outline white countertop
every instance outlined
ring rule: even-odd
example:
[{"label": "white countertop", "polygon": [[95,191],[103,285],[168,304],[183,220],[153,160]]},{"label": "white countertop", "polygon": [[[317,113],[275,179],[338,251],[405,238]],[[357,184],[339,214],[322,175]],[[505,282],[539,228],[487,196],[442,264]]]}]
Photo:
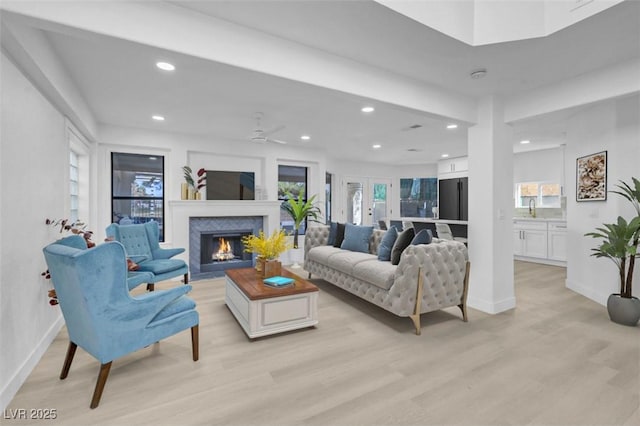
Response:
[{"label": "white countertop", "polygon": [[525,221],[546,222],[566,222],[566,219],[560,218],[545,218],[535,217],[537,218],[529,217],[513,217],[514,222],[515,221]]},{"label": "white countertop", "polygon": [[409,217],[405,217],[400,219],[392,219],[390,220],[407,221],[413,222],[436,223],[457,224],[462,225],[468,225],[468,221],[455,220],[441,219],[437,219],[418,217],[413,218]]}]

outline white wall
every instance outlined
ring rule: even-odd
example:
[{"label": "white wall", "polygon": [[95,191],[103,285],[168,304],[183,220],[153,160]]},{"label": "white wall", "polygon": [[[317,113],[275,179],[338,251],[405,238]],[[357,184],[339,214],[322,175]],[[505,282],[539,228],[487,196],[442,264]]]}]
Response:
[{"label": "white wall", "polygon": [[[309,194],[318,194],[318,206],[324,209],[324,187],[326,164],[325,154],[319,151],[272,144],[257,144],[247,141],[233,141],[189,135],[101,125],[98,130],[100,146],[98,150],[98,178],[101,189],[99,199],[98,235],[102,238],[106,226],[111,223],[110,184],[110,162],[111,152],[139,153],[165,156],[165,201],[180,200],[180,184],[184,181],[182,167],[188,165],[195,171],[202,167],[213,170],[252,171],[256,173],[256,184],[264,187],[268,200],[277,201],[278,164],[291,164],[309,167]],[[166,243],[171,246],[170,226],[166,226]]]},{"label": "white wall", "polygon": [[[1,114],[0,177],[2,200],[0,215],[0,253],[0,346],[0,408],[4,409],[29,374],[62,326],[62,319],[59,307],[51,307],[48,303],[47,290],[52,286],[39,275],[46,267],[41,248],[59,237],[58,232],[45,225],[45,218],[64,218],[67,214],[69,153],[64,118],[22,74],[3,53],[1,59]],[[57,372],[52,372],[51,380],[56,380]]]},{"label": "white wall", "polygon": [[[567,285],[566,286],[604,305],[609,294],[619,291],[617,269],[611,261],[590,257],[590,249],[597,245],[597,240],[583,235],[606,223],[613,223],[619,214],[628,220],[635,213],[628,202],[618,195],[609,193],[606,201],[598,202],[575,202],[575,163],[577,158],[604,150],[608,151],[608,189],[612,190],[619,180],[630,181],[631,177],[640,178],[640,95],[603,102],[570,118],[567,135],[566,158],[567,219],[568,233]],[[636,271],[633,292],[635,296],[640,295],[640,273]]]}]

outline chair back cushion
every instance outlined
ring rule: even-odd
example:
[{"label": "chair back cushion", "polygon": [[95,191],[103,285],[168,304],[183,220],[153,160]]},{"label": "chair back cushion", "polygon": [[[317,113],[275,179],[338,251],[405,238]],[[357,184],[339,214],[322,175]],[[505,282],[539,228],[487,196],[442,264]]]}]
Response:
[{"label": "chair back cushion", "polygon": [[146,225],[142,224],[126,225],[112,224],[108,226],[106,231],[108,236],[112,237],[123,245],[127,256],[132,258],[138,263],[152,259],[152,249],[150,244]]},{"label": "chair back cushion", "polygon": [[100,360],[110,342],[110,330],[103,330],[108,324],[105,313],[112,311],[107,306],[116,306],[129,298],[127,282],[127,268],[124,248],[118,241],[97,245],[95,248],[82,250],[65,244],[53,243],[44,248],[44,255],[66,324],[71,342],[72,341]]}]

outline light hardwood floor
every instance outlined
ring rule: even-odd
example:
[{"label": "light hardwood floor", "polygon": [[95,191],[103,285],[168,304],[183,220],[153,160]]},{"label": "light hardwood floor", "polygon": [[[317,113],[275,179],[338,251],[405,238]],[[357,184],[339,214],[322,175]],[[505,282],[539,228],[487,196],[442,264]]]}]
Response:
[{"label": "light hardwood floor", "polygon": [[[385,312],[321,280],[313,280],[320,288],[318,327],[249,341],[224,304],[223,279],[194,282],[192,295],[200,313],[200,361],[191,361],[189,331],[184,332],[114,362],[99,408],[88,409],[99,367],[98,362],[79,348],[67,380],[58,380],[68,341],[63,329],[7,409],[56,408],[58,417],[55,421],[33,421],[38,424],[117,425],[263,424],[356,425],[388,424],[533,425],[639,425],[640,328],[611,324],[605,308],[564,288],[565,268],[515,262],[517,309],[493,316],[469,309],[469,323],[461,322],[458,307],[422,315],[422,336],[415,336],[411,321]],[[2,419],[3,424],[26,424],[30,422]]]}]

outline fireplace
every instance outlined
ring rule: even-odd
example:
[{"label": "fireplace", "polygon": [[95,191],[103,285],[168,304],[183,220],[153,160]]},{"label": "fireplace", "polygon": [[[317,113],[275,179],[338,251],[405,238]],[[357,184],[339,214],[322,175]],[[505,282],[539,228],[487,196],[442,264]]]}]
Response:
[{"label": "fireplace", "polygon": [[201,234],[200,263],[200,271],[204,272],[223,271],[227,269],[249,267],[253,266],[253,257],[251,253],[244,252],[244,245],[242,241],[242,237],[253,234],[252,228],[248,230],[237,230],[204,232]]},{"label": "fireplace", "polygon": [[[244,253],[244,247],[241,237],[252,234],[257,234],[263,227],[264,220],[262,216],[234,216],[232,217],[190,217],[189,222],[189,264],[191,279],[193,280],[222,277],[226,269],[251,267],[255,265],[253,253]],[[221,251],[222,246],[227,248]]]}]

